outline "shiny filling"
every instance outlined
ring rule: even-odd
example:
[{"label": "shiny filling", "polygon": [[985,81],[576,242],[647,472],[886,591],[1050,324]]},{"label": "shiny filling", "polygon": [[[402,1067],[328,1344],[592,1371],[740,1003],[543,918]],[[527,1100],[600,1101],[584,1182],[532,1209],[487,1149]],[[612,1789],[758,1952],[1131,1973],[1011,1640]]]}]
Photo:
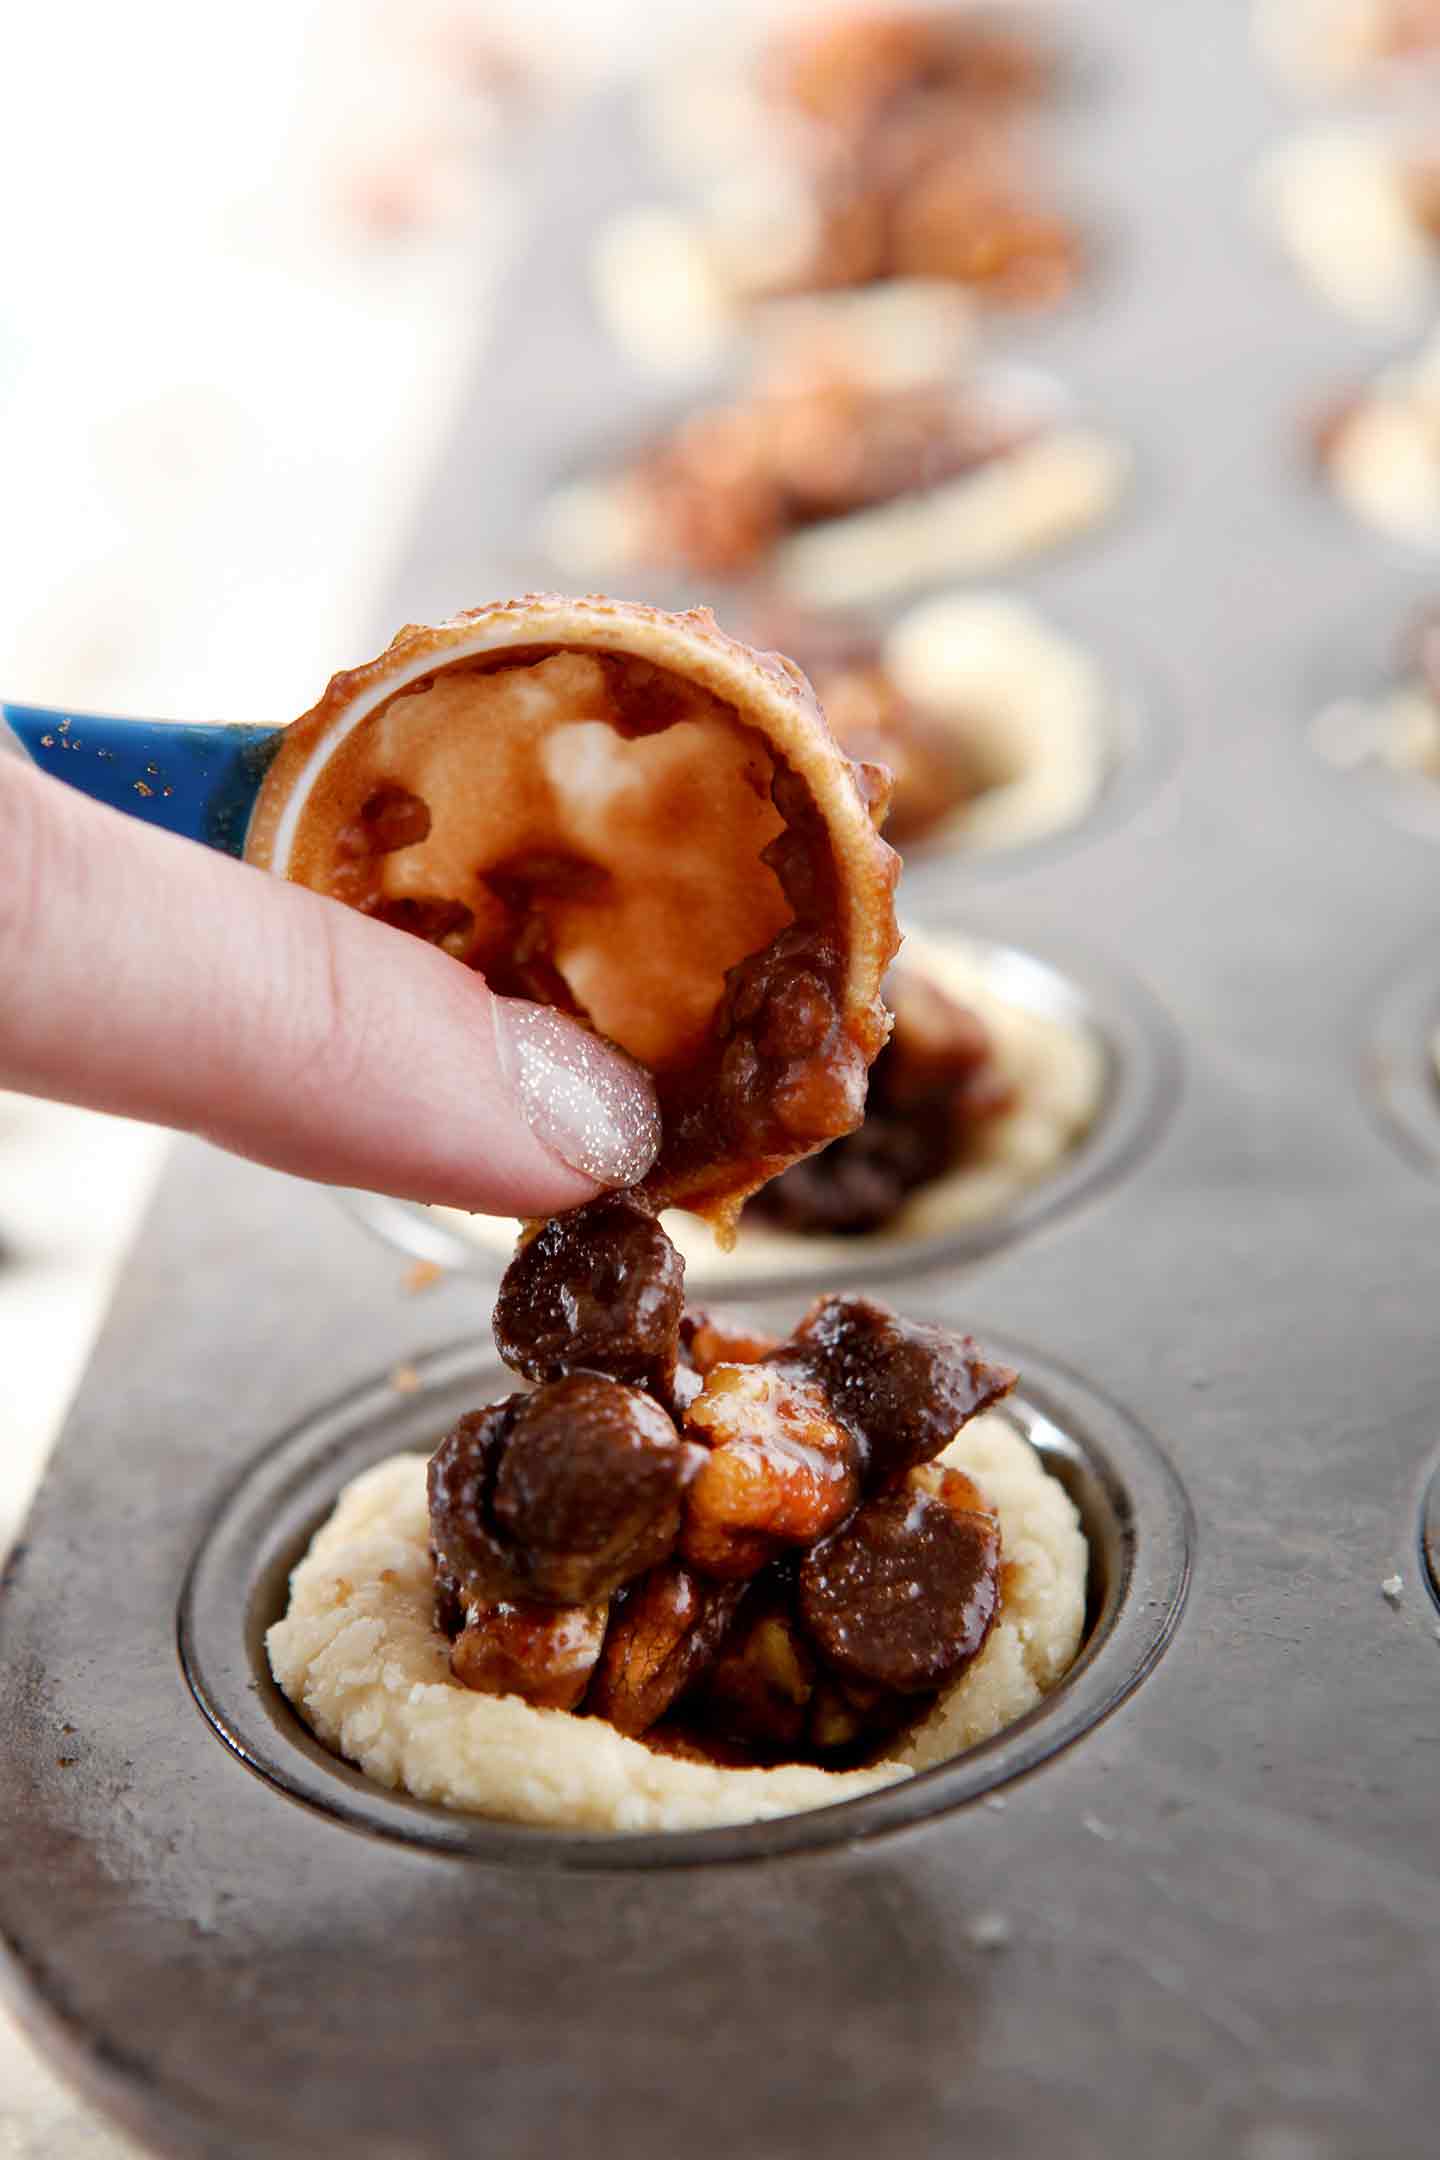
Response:
[{"label": "shiny filling", "polygon": [[777,38],[761,73],[768,95],[807,119],[814,246],[793,282],[804,287],[849,286],[894,277],[949,279],[1008,305],[1049,305],[1070,290],[1081,268],[1082,242],[1073,223],[1031,202],[1021,182],[1008,111],[1045,93],[1055,77],[1052,59],[1025,29],[994,20],[958,18],[947,9],[890,10],[840,9]]},{"label": "shiny filling", "polygon": [[746,1214],[790,1233],[859,1236],[886,1228],[899,1217],[910,1197],[965,1162],[982,1127],[1015,1106],[1014,1088],[997,1066],[991,1034],[978,1015],[916,970],[896,966],[887,979],[884,995],[894,1015],[894,1032],[871,1066],[863,1125],[781,1173],[752,1197]]},{"label": "shiny filling", "polygon": [[1037,421],[1003,411],[975,390],[961,396],[948,383],[877,388],[829,361],[795,370],[743,400],[702,409],[638,456],[625,476],[641,522],[640,551],[649,559],[679,558],[696,572],[729,576],[753,567],[788,533],[955,478],[1017,448],[1040,430]]},{"label": "shiny filling", "polygon": [[862,1297],[823,1297],[784,1342],[736,1333],[683,1308],[683,1264],[642,1198],[620,1193],[552,1221],[523,1243],[502,1284],[494,1325],[502,1357],[536,1386],[463,1418],[436,1450],[428,1471],[437,1622],[452,1642],[451,1671],[467,1687],[597,1717],[657,1747],[730,1764],[808,1761],[841,1768],[865,1760],[910,1725],[980,1652],[1002,1603],[1000,1529],[975,1485],[934,1461],[967,1421],[1009,1393],[1015,1374],[986,1360],[972,1339],[909,1323]]}]

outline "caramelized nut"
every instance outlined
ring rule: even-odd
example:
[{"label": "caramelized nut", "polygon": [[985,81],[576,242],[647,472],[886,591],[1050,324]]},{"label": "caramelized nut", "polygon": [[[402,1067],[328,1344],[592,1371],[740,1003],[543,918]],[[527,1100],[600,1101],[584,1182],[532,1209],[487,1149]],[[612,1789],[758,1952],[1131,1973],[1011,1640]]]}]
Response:
[{"label": "caramelized nut", "polygon": [[793,1757],[803,1752],[817,1674],[814,1654],[799,1634],[782,1585],[757,1585],[723,1644],[703,1687],[706,1721],[727,1738],[771,1756]]},{"label": "caramelized nut", "polygon": [[719,1364],[747,1364],[757,1362],[778,1348],[778,1338],[714,1319],[706,1311],[692,1308],[682,1318],[680,1333],[682,1355],[695,1372],[703,1377]]},{"label": "caramelized nut", "polygon": [[706,1669],[734,1616],[745,1585],[708,1583],[671,1561],[651,1571],[618,1599],[586,1703],[588,1712],[604,1718],[624,1734],[638,1736],[655,1724]]},{"label": "caramelized nut", "polygon": [[526,1601],[503,1601],[469,1609],[464,1627],[453,1644],[450,1663],[453,1676],[474,1692],[495,1695],[518,1695],[536,1707],[568,1711],[579,1706],[602,1648],[609,1605],[604,1600],[588,1605],[553,1606]]},{"label": "caramelized nut", "polygon": [[837,1418],[822,1386],[805,1372],[781,1363],[716,1365],[687,1413],[684,1432],[709,1448],[687,1497],[680,1551],[684,1560],[706,1574],[729,1580],[752,1576],[782,1549],[808,1545],[844,1518],[859,1498],[861,1450],[852,1431]]}]

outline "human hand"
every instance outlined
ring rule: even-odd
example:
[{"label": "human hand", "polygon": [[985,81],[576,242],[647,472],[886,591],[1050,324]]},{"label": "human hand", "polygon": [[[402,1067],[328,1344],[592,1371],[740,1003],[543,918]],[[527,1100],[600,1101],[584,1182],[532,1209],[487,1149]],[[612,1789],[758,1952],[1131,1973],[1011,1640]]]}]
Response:
[{"label": "human hand", "polygon": [[481,1212],[545,1216],[642,1177],[659,1147],[659,1115],[649,1074],[566,1014],[491,994],[479,977],[433,947],[299,887],[103,808],[11,756],[0,755],[0,1085],[195,1132],[235,1152],[300,1176]]}]

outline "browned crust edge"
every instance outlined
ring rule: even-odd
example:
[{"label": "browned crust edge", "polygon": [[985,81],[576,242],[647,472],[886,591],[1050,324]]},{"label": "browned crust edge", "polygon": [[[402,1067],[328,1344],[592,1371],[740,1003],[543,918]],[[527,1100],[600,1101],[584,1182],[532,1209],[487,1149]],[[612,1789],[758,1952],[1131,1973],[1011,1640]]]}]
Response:
[{"label": "browned crust edge", "polygon": [[[273,869],[275,840],[283,810],[312,755],[358,700],[372,698],[377,705],[431,670],[524,647],[583,650],[637,657],[695,682],[735,709],[745,723],[757,729],[806,782],[826,824],[836,868],[845,969],[840,1021],[868,1064],[887,1040],[890,1022],[879,988],[900,941],[893,905],[900,858],[879,836],[853,766],[833,737],[808,679],[792,661],[777,652],[759,652],[721,630],[708,607],[677,613],[594,594],[573,598],[551,593],[532,593],[459,613],[441,624],[407,624],[375,660],[334,675],[318,703],[287,728],[258,798],[244,847],[247,861]],[[718,1191],[714,1169],[653,1196],[660,1205],[690,1206],[712,1218],[722,1239],[749,1191]],[[767,1176],[785,1165],[777,1160],[766,1165]]]}]

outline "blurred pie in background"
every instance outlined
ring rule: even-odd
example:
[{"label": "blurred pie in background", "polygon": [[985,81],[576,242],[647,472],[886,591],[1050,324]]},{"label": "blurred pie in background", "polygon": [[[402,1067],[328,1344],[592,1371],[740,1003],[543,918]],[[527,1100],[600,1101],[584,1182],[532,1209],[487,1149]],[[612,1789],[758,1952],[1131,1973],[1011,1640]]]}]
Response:
[{"label": "blurred pie in background", "polygon": [[1440,139],[1414,143],[1370,128],[1347,127],[1305,134],[1271,153],[1260,170],[1258,192],[1263,215],[1282,247],[1316,291],[1336,307],[1359,321],[1380,326],[1410,323],[1433,309],[1440,294]]},{"label": "blurred pie in background", "polygon": [[882,633],[852,619],[813,616],[776,606],[755,612],[748,627],[754,642],[787,652],[809,675],[833,731],[853,758],[887,766],[895,779],[884,834],[904,855],[1001,850],[1043,838],[1077,822],[1091,808],[1120,750],[1114,727],[1116,695],[1093,658],[1018,597],[999,593],[954,593],[918,603]]},{"label": "blurred pie in background", "polygon": [[1028,28],[996,11],[867,7],[825,11],[783,28],[728,79],[710,57],[664,79],[655,97],[663,156],[704,181],[693,203],[640,205],[609,223],[597,241],[593,281],[602,318],[633,357],[652,365],[684,367],[713,354],[739,313],[786,293],[861,289],[895,280],[940,281],[984,308],[1034,310],[1063,301],[1083,274],[1088,244],[1080,221],[1059,208],[1015,117],[1051,97],[1062,72],[1057,56]]},{"label": "blurred pie in background", "polygon": [[1440,784],[1440,602],[1425,608],[1397,641],[1396,664],[1390,679],[1370,696],[1345,697],[1326,706],[1311,725],[1311,745],[1328,764],[1351,772],[1379,769],[1396,775]]},{"label": "blurred pie in background", "polygon": [[1440,0],[1257,0],[1254,17],[1257,43],[1272,67],[1292,86],[1314,93],[1336,92],[1359,86],[1384,73],[1434,63],[1440,56]]},{"label": "blurred pie in background", "polygon": [[1440,548],[1440,336],[1432,336],[1412,359],[1387,365],[1368,383],[1339,396],[1321,411],[1312,428],[1312,447],[1323,474],[1336,496],[1355,517],[1389,536],[1426,549]]},{"label": "blurred pie in background", "polygon": [[1130,460],[1121,445],[1072,417],[1059,387],[1038,373],[956,367],[956,339],[917,313],[908,335],[876,336],[874,315],[821,308],[796,315],[761,354],[746,389],[696,409],[606,470],[552,496],[543,518],[542,543],[566,577],[604,582],[636,569],[664,568],[707,581],[764,577],[789,601],[815,608],[844,607],[1009,565],[1104,520],[1124,490]]}]

